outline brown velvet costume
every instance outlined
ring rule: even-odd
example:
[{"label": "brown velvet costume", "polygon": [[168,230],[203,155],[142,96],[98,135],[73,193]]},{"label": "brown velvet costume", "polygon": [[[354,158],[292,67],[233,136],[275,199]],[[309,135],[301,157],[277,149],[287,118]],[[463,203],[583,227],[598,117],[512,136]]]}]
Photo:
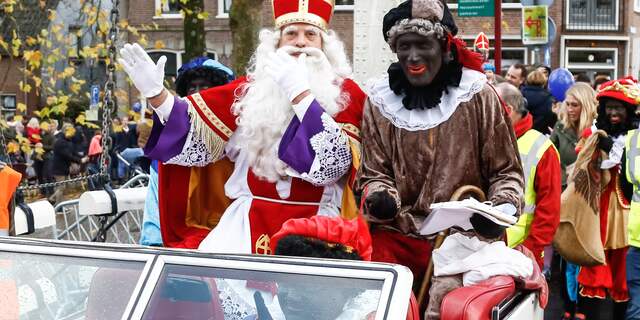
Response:
[{"label": "brown velvet costume", "polygon": [[432,129],[415,131],[410,131],[397,127],[379,112],[379,108],[369,100],[365,105],[362,127],[362,164],[357,176],[356,191],[362,193],[366,187],[368,194],[381,189],[387,189],[399,205],[398,215],[391,221],[380,221],[373,217],[367,217],[374,226],[398,231],[404,235],[417,236],[423,220],[430,212],[429,206],[433,203],[448,201],[456,189],[464,185],[475,185],[484,190],[488,199],[495,204],[510,203],[520,210],[523,193],[523,174],[518,155],[516,138],[509,120],[495,92],[488,84],[483,89],[472,97],[470,101],[460,103],[450,118]]}]

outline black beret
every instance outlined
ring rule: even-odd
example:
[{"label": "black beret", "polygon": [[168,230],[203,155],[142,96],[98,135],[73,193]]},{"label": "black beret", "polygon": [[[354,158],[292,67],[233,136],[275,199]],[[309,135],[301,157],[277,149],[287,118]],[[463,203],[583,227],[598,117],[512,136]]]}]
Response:
[{"label": "black beret", "polygon": [[[412,18],[412,0],[409,0],[402,3],[397,7],[392,9],[384,16],[383,21],[383,36],[386,42],[388,39],[388,31],[399,21]],[[452,15],[446,4],[444,6],[444,12],[441,24],[446,27],[453,36],[457,35],[458,29],[456,25]],[[439,0],[432,0],[435,1],[441,1]]]}]

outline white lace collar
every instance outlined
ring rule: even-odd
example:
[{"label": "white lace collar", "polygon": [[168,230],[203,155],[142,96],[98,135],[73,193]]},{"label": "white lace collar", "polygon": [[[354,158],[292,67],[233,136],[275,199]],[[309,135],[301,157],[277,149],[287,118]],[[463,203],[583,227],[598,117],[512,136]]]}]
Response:
[{"label": "white lace collar", "polygon": [[449,94],[443,94],[440,104],[437,107],[429,109],[418,109],[410,110],[405,108],[402,103],[403,95],[397,95],[390,89],[387,75],[375,81],[369,88],[368,94],[372,103],[376,105],[383,116],[393,123],[396,126],[411,131],[426,130],[435,127],[448,120],[457,108],[460,103],[467,102],[477,93],[481,91],[487,81],[485,74],[467,68],[463,68],[461,81],[459,87],[448,87]]}]

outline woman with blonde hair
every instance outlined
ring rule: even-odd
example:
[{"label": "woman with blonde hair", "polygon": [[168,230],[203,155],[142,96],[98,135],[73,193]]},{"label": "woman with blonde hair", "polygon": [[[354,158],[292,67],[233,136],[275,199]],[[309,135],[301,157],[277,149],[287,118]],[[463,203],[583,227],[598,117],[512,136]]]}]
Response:
[{"label": "woman with blonde hair", "polygon": [[562,173],[562,180],[563,188],[566,187],[566,167],[572,164],[576,160],[577,156],[575,149],[577,143],[583,131],[592,126],[597,116],[597,109],[598,103],[596,99],[596,92],[588,84],[578,82],[566,91],[566,98],[560,109],[559,116],[559,120],[556,125],[550,138],[560,153]]},{"label": "woman with blonde hair", "polygon": [[[566,91],[566,97],[559,110],[559,120],[556,124],[551,135],[550,139],[553,143],[559,152],[560,156],[562,180],[562,188],[565,189],[567,185],[567,172],[566,168],[574,163],[577,158],[576,146],[583,132],[592,126],[597,116],[597,111],[598,103],[596,99],[596,93],[589,84],[578,82]],[[562,319],[574,319],[576,309],[577,297],[577,276],[579,269],[578,267],[562,260],[561,264],[562,268],[563,283],[562,297],[564,301],[564,305],[565,313]]]}]

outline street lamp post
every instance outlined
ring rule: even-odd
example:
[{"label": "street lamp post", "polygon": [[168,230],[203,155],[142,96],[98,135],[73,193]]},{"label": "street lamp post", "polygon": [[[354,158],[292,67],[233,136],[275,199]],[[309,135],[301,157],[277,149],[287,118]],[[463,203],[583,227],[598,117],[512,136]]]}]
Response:
[{"label": "street lamp post", "polygon": [[495,7],[494,12],[494,24],[495,29],[494,36],[495,34],[494,41],[494,55],[495,65],[496,71],[500,73],[502,69],[501,68],[501,46],[502,48],[501,39],[501,8],[502,0],[495,0],[494,3]]}]

